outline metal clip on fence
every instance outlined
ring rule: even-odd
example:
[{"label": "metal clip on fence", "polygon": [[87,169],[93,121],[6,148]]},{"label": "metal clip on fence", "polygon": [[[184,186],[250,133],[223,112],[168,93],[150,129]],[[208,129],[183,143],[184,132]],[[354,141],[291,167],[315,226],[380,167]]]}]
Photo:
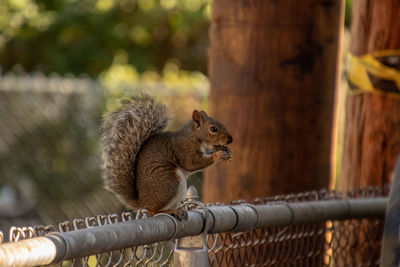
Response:
[{"label": "metal clip on fence", "polygon": [[174,254],[174,266],[180,267],[184,267],[195,266],[204,267],[209,266],[208,257],[207,234],[211,226],[209,218],[210,218],[210,214],[206,206],[202,202],[198,201],[198,193],[194,186],[190,186],[187,192],[186,196],[186,200],[182,208],[191,209],[195,208],[199,208],[203,209],[204,213],[204,227],[202,233],[198,235],[179,238],[176,243]]}]

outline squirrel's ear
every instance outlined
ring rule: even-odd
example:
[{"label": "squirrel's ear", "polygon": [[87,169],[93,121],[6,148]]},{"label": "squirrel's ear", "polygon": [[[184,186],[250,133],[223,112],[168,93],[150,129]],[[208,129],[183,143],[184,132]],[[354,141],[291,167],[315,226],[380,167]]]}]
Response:
[{"label": "squirrel's ear", "polygon": [[208,116],[206,112],[204,111],[200,111],[200,113],[205,121],[206,118],[208,118]]},{"label": "squirrel's ear", "polygon": [[194,110],[192,115],[193,125],[194,130],[195,128],[199,128],[204,121],[204,119],[202,115],[198,110]]}]

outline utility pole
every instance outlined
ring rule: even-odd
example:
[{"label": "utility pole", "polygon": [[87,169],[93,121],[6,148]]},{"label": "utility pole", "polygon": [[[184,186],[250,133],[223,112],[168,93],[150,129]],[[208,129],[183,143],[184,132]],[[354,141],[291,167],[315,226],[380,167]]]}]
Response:
[{"label": "utility pole", "polygon": [[[343,155],[341,172],[338,184],[339,189],[345,191],[366,186],[381,186],[390,182],[394,169],[396,160],[400,152],[400,93],[399,84],[396,84],[396,68],[398,77],[400,83],[400,56],[393,50],[400,49],[400,0],[382,0],[378,1],[354,0],[353,5],[351,31],[351,42],[350,51],[353,57],[351,63],[349,75],[350,81],[355,89],[347,96],[346,107],[346,113]],[[364,74],[366,81],[361,81],[356,77]],[[363,67],[357,69],[354,65],[359,63]],[[361,57],[367,54],[373,55],[369,58]]]}]

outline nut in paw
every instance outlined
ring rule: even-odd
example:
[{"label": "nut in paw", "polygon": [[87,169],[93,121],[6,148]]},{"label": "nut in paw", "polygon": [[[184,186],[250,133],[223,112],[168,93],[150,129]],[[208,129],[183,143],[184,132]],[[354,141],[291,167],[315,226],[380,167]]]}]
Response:
[{"label": "nut in paw", "polygon": [[231,161],[231,157],[232,151],[229,147],[225,146],[224,146],[222,150],[220,150],[216,151],[213,155],[214,160],[216,161],[220,161],[220,160],[225,162],[229,162]]}]

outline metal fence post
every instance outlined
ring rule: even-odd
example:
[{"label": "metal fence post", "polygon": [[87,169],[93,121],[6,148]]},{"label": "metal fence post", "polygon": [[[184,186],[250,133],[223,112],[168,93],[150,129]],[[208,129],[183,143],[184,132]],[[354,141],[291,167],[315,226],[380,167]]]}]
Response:
[{"label": "metal fence post", "polygon": [[209,228],[208,219],[210,215],[209,212],[204,204],[198,201],[198,193],[194,186],[190,186],[187,192],[186,197],[186,201],[184,205],[190,208],[190,205],[204,208],[204,213],[205,219],[203,233],[199,235],[180,238],[176,241],[174,253],[174,266],[179,267],[189,267],[193,266],[204,267],[208,267],[209,265],[208,257],[207,236],[208,230]]},{"label": "metal fence post", "polygon": [[393,180],[390,191],[389,198],[385,220],[383,237],[382,244],[380,266],[385,267],[400,266],[400,155],[399,157],[396,166]]}]

